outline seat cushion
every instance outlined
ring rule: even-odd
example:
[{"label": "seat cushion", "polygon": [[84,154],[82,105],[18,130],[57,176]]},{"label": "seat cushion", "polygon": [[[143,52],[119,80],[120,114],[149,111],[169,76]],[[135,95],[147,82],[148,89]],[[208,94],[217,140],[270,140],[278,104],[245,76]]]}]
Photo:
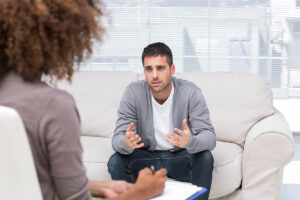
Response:
[{"label": "seat cushion", "polygon": [[83,153],[83,161],[85,166],[87,170],[87,175],[90,180],[95,180],[106,181],[111,180],[110,174],[108,173],[107,164],[108,161],[110,157],[114,152],[112,148],[111,142],[111,138],[95,137],[85,136],[81,136],[81,141],[83,148],[84,152]]},{"label": "seat cushion", "polygon": [[232,143],[217,141],[216,148],[212,152],[214,159],[214,168],[213,175],[212,186],[210,194],[210,198],[217,198],[231,193],[237,189],[241,185],[242,175],[242,170],[241,166],[242,158],[242,153],[243,149],[239,145]]}]

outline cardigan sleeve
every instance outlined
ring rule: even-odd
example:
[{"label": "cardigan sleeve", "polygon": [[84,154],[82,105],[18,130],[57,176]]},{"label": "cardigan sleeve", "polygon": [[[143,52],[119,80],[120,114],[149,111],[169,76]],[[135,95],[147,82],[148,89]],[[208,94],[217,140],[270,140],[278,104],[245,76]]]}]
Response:
[{"label": "cardigan sleeve", "polygon": [[120,102],[120,104],[118,110],[118,118],[116,124],[116,126],[112,140],[112,146],[115,151],[120,153],[123,154],[131,154],[134,150],[127,146],[125,142],[125,135],[128,127],[131,122],[134,122],[134,127],[133,129],[135,132],[136,128],[137,118],[137,113],[135,104],[135,98],[129,84],[129,86],[126,89]]},{"label": "cardigan sleeve", "polygon": [[206,150],[212,150],[215,148],[216,144],[216,138],[213,126],[212,125],[210,118],[209,111],[204,98],[199,88],[197,88],[193,93],[193,95],[191,96],[188,108],[188,114],[189,116],[188,123],[191,133],[191,137],[188,144],[187,144],[186,148],[189,153],[193,153],[200,152]]}]

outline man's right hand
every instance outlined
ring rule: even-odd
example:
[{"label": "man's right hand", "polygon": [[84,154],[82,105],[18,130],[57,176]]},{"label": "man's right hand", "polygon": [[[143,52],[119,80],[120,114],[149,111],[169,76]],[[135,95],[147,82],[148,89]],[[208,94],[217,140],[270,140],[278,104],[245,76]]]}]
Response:
[{"label": "man's right hand", "polygon": [[127,129],[125,137],[125,142],[128,147],[132,149],[135,149],[140,148],[144,146],[144,143],[137,144],[140,140],[141,142],[141,137],[137,134],[135,134],[132,130],[134,126],[134,124],[132,121],[129,125],[129,127]]},{"label": "man's right hand", "polygon": [[144,169],[140,171],[135,185],[138,187],[143,194],[143,196],[147,199],[157,196],[162,194],[164,190],[166,179],[167,181],[167,170],[165,169],[164,168],[157,171],[153,174],[153,172],[148,168],[144,168]]}]

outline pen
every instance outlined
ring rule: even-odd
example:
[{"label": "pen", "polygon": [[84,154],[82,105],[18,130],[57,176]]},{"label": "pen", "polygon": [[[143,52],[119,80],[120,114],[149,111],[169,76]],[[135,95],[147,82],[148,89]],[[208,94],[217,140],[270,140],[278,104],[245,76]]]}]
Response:
[{"label": "pen", "polygon": [[150,168],[152,172],[153,175],[155,172],[155,167],[152,165],[151,164]]}]

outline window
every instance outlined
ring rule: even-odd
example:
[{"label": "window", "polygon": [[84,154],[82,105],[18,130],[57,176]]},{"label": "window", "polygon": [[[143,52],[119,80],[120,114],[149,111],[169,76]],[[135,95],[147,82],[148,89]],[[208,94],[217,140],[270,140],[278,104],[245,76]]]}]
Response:
[{"label": "window", "polygon": [[296,0],[296,7],[299,8],[300,8],[300,0]]},{"label": "window", "polygon": [[[82,70],[120,70],[142,72],[141,55],[144,47],[150,43],[160,41],[169,45],[172,50],[177,71],[181,72],[194,71],[207,71],[211,72],[220,71],[240,71],[261,74],[268,78],[272,86],[275,98],[281,98],[300,97],[300,77],[299,73],[300,59],[300,42],[300,24],[296,12],[290,12],[296,8],[293,0],[188,0],[104,0],[106,7],[110,14],[107,21],[111,21],[107,26],[107,34],[102,45],[96,44],[93,57],[82,65]],[[299,5],[300,0],[295,4]]]}]

